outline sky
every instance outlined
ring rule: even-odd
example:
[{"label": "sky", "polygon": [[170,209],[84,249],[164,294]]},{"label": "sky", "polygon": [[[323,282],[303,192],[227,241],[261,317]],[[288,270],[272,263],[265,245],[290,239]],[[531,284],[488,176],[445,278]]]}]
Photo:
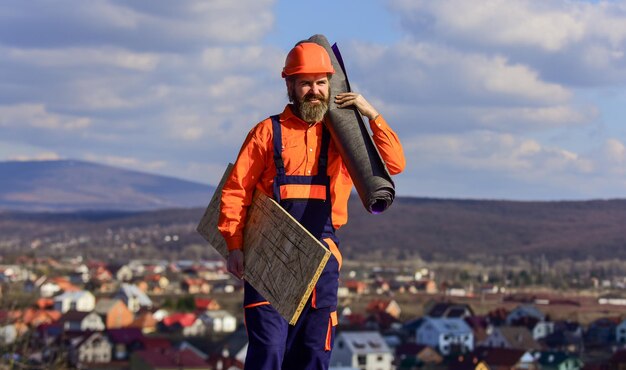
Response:
[{"label": "sky", "polygon": [[527,200],[569,200],[625,198],[626,188],[626,1],[541,0],[320,0],[313,2],[278,0],[141,0],[133,1],[111,0],[9,0],[0,2],[0,160],[79,159],[216,185],[228,162],[233,162],[248,131],[266,117],[281,112],[287,102],[285,86],[280,75],[286,54],[295,43],[319,33],[340,47],[352,88],[376,107],[400,137],[408,163],[404,172],[394,177],[397,196]]}]

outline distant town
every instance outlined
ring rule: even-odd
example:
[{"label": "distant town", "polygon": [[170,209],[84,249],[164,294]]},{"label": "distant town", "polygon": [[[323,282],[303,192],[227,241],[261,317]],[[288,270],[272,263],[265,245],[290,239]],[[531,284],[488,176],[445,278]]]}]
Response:
[{"label": "distant town", "polygon": [[[479,264],[465,262],[429,264],[418,259],[412,261],[349,261],[344,265],[340,282],[338,315],[331,366],[336,369],[624,369],[626,365],[626,298],[620,294],[625,288],[626,278],[608,272],[621,270],[603,269],[604,276],[588,269],[586,273],[572,273],[558,279],[553,272],[558,265],[540,261],[527,269],[498,267],[481,268]],[[247,343],[242,306],[242,283],[227,272],[221,257],[184,259],[181,253],[178,259],[126,258],[142,242],[178,243],[182,237],[168,230],[153,231],[150,238],[143,236],[133,243],[111,231],[105,236],[115,248],[104,249],[85,257],[72,247],[88,241],[74,238],[67,240],[30,240],[30,252],[4,254],[0,263],[0,369],[243,369]],[[42,250],[60,252],[43,256]]]}]

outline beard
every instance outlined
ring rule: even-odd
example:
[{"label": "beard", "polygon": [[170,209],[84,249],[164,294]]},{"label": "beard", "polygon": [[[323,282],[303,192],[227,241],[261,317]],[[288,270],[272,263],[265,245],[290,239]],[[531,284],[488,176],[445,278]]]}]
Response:
[{"label": "beard", "polygon": [[[329,104],[330,90],[328,95],[316,94],[311,93],[307,94],[300,99],[292,98],[295,109],[300,118],[304,121],[311,124],[321,121],[328,110]],[[317,99],[318,103],[313,103],[310,101]],[[295,93],[292,92],[291,97],[295,97]]]}]

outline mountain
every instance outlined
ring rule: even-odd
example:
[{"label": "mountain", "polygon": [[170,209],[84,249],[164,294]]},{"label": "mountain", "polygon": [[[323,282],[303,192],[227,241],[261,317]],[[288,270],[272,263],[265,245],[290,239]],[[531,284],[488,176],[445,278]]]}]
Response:
[{"label": "mountain", "polygon": [[487,259],[491,257],[506,256],[544,257],[550,260],[564,259],[585,260],[590,257],[598,259],[626,258],[626,199],[575,201],[528,201],[397,198],[389,209],[381,215],[370,215],[365,212],[356,198],[351,202],[349,223],[340,230],[343,250],[354,255],[382,249],[387,256],[409,257],[413,252],[428,260],[469,260],[474,258]]},{"label": "mountain", "polygon": [[114,210],[132,211],[184,207],[196,207],[205,206],[209,202],[215,187],[169,177],[144,173],[88,162],[73,160],[58,160],[56,161],[16,161],[0,162],[0,210],[45,211]]},{"label": "mountain", "polygon": [[[528,202],[493,200],[465,200],[398,197],[389,209],[380,215],[367,214],[357,197],[352,197],[349,204],[349,223],[339,230],[340,249],[348,260],[399,260],[417,257],[430,261],[481,261],[489,263],[521,257],[535,261],[545,258],[550,261],[565,260],[626,260],[626,199],[578,201]],[[119,235],[117,254],[131,253],[135,256],[171,255],[175,253],[181,257],[208,255],[212,250],[195,230],[205,208],[188,208],[138,212],[102,212],[48,213],[0,212],[0,253],[20,253],[31,248],[35,240],[43,241],[43,245],[54,245],[69,240],[89,240],[84,245],[76,244],[64,250],[65,254],[83,253],[87,256],[111,253],[112,235]],[[163,236],[176,234],[180,238],[177,243],[165,242]],[[123,244],[139,243],[137,249],[122,251]]]},{"label": "mountain", "polygon": [[[342,252],[351,259],[400,259],[420,256],[428,260],[487,260],[519,256],[534,258],[585,260],[591,257],[597,259],[626,259],[626,199],[575,201],[534,201],[472,200],[398,197],[387,211],[379,215],[368,214],[355,195],[349,202],[349,223],[339,230]],[[192,253],[204,253],[209,250],[195,229],[214,191],[213,187],[168,177],[153,175],[80,161],[47,161],[43,162],[0,162],[0,252],[20,252],[37,240],[46,240],[50,243],[87,237],[94,254],[101,250],[109,252],[111,231],[120,234],[120,242],[129,244],[144,240],[144,247],[186,253],[178,247],[186,245],[203,246]],[[164,242],[162,233],[177,234],[180,238],[176,246]]]}]

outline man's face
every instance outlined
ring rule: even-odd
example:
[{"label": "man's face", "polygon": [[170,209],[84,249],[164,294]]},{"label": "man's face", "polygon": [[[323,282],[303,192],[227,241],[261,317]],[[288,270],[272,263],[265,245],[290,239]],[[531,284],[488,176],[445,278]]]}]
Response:
[{"label": "man's face", "polygon": [[330,84],[326,73],[320,74],[302,74],[298,75],[292,80],[287,82],[289,96],[293,103],[300,118],[306,122],[313,123],[321,121],[328,109],[330,94]]}]

